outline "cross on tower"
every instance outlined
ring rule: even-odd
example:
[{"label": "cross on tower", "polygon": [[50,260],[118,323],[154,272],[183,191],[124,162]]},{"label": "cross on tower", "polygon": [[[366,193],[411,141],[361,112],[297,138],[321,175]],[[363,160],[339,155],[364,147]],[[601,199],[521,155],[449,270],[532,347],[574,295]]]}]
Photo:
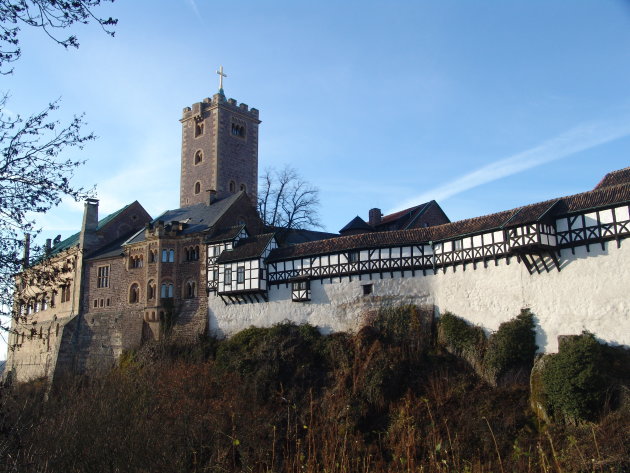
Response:
[{"label": "cross on tower", "polygon": [[223,73],[223,66],[221,65],[219,70],[216,71],[220,78],[219,81],[219,90],[222,91],[223,91],[223,78],[226,77],[227,77],[227,75]]}]

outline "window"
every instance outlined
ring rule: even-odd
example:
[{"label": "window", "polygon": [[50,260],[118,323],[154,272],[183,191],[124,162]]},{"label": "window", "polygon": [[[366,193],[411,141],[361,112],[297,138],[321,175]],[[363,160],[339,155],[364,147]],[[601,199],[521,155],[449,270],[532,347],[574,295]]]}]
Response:
[{"label": "window", "polygon": [[244,266],[241,266],[237,267],[237,283],[239,284],[243,284],[245,281],[245,268]]},{"label": "window", "polygon": [[98,300],[96,299],[94,299],[93,303],[93,307],[96,308],[98,307]]},{"label": "window", "polygon": [[171,283],[163,283],[161,286],[161,298],[172,298],[173,296],[173,284]]},{"label": "window", "polygon": [[195,137],[201,136],[204,132],[204,125],[203,121],[200,120],[195,123]]},{"label": "window", "polygon": [[246,191],[246,186],[245,184],[241,184],[240,186],[240,190],[242,191]]},{"label": "window", "polygon": [[197,165],[201,163],[203,159],[203,154],[201,150],[199,150],[195,153],[194,158],[194,164]]},{"label": "window", "polygon": [[189,281],[186,286],[186,292],[185,297],[188,298],[193,298],[197,296],[196,283],[193,281]]},{"label": "window", "polygon": [[154,251],[149,250],[148,257],[149,263],[155,263],[156,259],[156,255]]},{"label": "window", "polygon": [[348,253],[348,261],[351,263],[355,263],[359,261],[359,252],[357,251],[352,251]]},{"label": "window", "polygon": [[303,302],[311,300],[310,285],[310,280],[299,280],[301,281],[296,281],[292,283],[292,300],[295,302]]},{"label": "window", "polygon": [[231,126],[231,134],[236,137],[245,138],[246,134],[246,129],[245,122],[241,120],[233,119]]},{"label": "window", "polygon": [[453,249],[456,250],[461,250],[462,248],[462,240],[457,240],[453,242]]},{"label": "window", "polygon": [[363,293],[363,295],[368,295],[372,293],[373,291],[373,284],[364,284],[366,285],[362,285]]},{"label": "window", "polygon": [[174,257],[175,253],[173,249],[170,249],[169,251],[168,262],[174,262]]},{"label": "window", "polygon": [[100,307],[104,307],[104,299],[100,299],[99,301],[99,305]]},{"label": "window", "polygon": [[129,302],[132,303],[138,303],[140,299],[140,295],[139,288],[138,284],[135,283],[131,285],[129,293]]},{"label": "window", "polygon": [[147,299],[150,300],[154,299],[156,294],[155,295],[156,288],[155,284],[152,279],[148,284],[147,287]]},{"label": "window", "polygon": [[61,286],[61,303],[66,302],[70,300],[70,285],[63,285],[65,286]]},{"label": "window", "polygon": [[109,287],[109,266],[100,266],[97,270],[97,287],[100,288],[104,288]]},{"label": "window", "polygon": [[194,192],[195,194],[199,194],[201,190],[201,186],[200,182],[196,182],[194,186]]},{"label": "window", "polygon": [[137,268],[142,268],[143,266],[143,258],[140,254],[140,256],[135,255],[137,256],[131,256],[129,260],[129,267],[130,269]]},{"label": "window", "polygon": [[232,281],[232,271],[230,268],[226,268],[224,274],[224,284],[227,285],[231,285]]},{"label": "window", "polygon": [[218,269],[214,269],[213,272],[213,280],[215,280],[215,281],[219,279],[219,271]]},{"label": "window", "polygon": [[236,192],[236,185],[234,181],[230,181],[229,186],[229,192],[234,193]]},{"label": "window", "polygon": [[168,250],[164,249],[163,251],[162,249],[162,262],[168,262]]}]

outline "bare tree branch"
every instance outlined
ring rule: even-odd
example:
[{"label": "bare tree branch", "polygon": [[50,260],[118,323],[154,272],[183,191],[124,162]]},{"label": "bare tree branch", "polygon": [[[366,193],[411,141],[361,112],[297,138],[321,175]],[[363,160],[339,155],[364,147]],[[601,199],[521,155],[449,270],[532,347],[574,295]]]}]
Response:
[{"label": "bare tree branch", "polygon": [[319,190],[306,181],[302,179],[294,168],[287,166],[279,171],[272,168],[266,169],[260,179],[261,183],[258,195],[258,211],[265,224],[274,227],[289,229],[321,228],[318,212],[319,204]]},{"label": "bare tree branch", "polygon": [[66,48],[70,47],[79,48],[78,38],[72,34],[66,38],[57,36],[56,30],[65,29],[76,23],[87,24],[92,20],[101,26],[104,32],[113,37],[115,33],[111,28],[117,24],[118,19],[97,17],[92,10],[102,3],[110,3],[115,0],[0,0],[0,74],[9,74],[13,71],[4,69],[10,63],[17,61],[21,55],[19,43],[20,24],[42,29],[48,37],[58,44]]}]

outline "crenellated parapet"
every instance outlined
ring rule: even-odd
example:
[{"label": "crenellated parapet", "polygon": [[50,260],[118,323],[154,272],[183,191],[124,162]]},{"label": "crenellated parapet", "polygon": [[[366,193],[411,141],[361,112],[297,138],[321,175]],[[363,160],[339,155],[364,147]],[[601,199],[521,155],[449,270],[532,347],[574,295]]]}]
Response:
[{"label": "crenellated parapet", "polygon": [[211,110],[221,107],[232,112],[244,115],[248,118],[256,121],[260,124],[259,115],[259,110],[255,108],[251,108],[245,103],[238,103],[236,99],[230,98],[226,98],[222,93],[217,93],[211,97],[206,97],[200,102],[194,103],[192,106],[183,108],[181,123],[193,119],[201,119],[206,117]]}]

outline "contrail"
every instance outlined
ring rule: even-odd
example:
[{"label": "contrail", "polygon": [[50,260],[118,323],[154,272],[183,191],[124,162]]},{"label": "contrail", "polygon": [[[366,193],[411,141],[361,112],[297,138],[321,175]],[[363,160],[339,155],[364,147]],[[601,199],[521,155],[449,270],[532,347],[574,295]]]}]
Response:
[{"label": "contrail", "polygon": [[417,205],[430,200],[443,200],[470,189],[526,170],[549,162],[564,158],[571,155],[621,138],[630,135],[630,121],[627,116],[622,120],[582,124],[546,141],[535,147],[489,164],[447,183],[424,192],[397,205],[389,212],[394,212]]}]

